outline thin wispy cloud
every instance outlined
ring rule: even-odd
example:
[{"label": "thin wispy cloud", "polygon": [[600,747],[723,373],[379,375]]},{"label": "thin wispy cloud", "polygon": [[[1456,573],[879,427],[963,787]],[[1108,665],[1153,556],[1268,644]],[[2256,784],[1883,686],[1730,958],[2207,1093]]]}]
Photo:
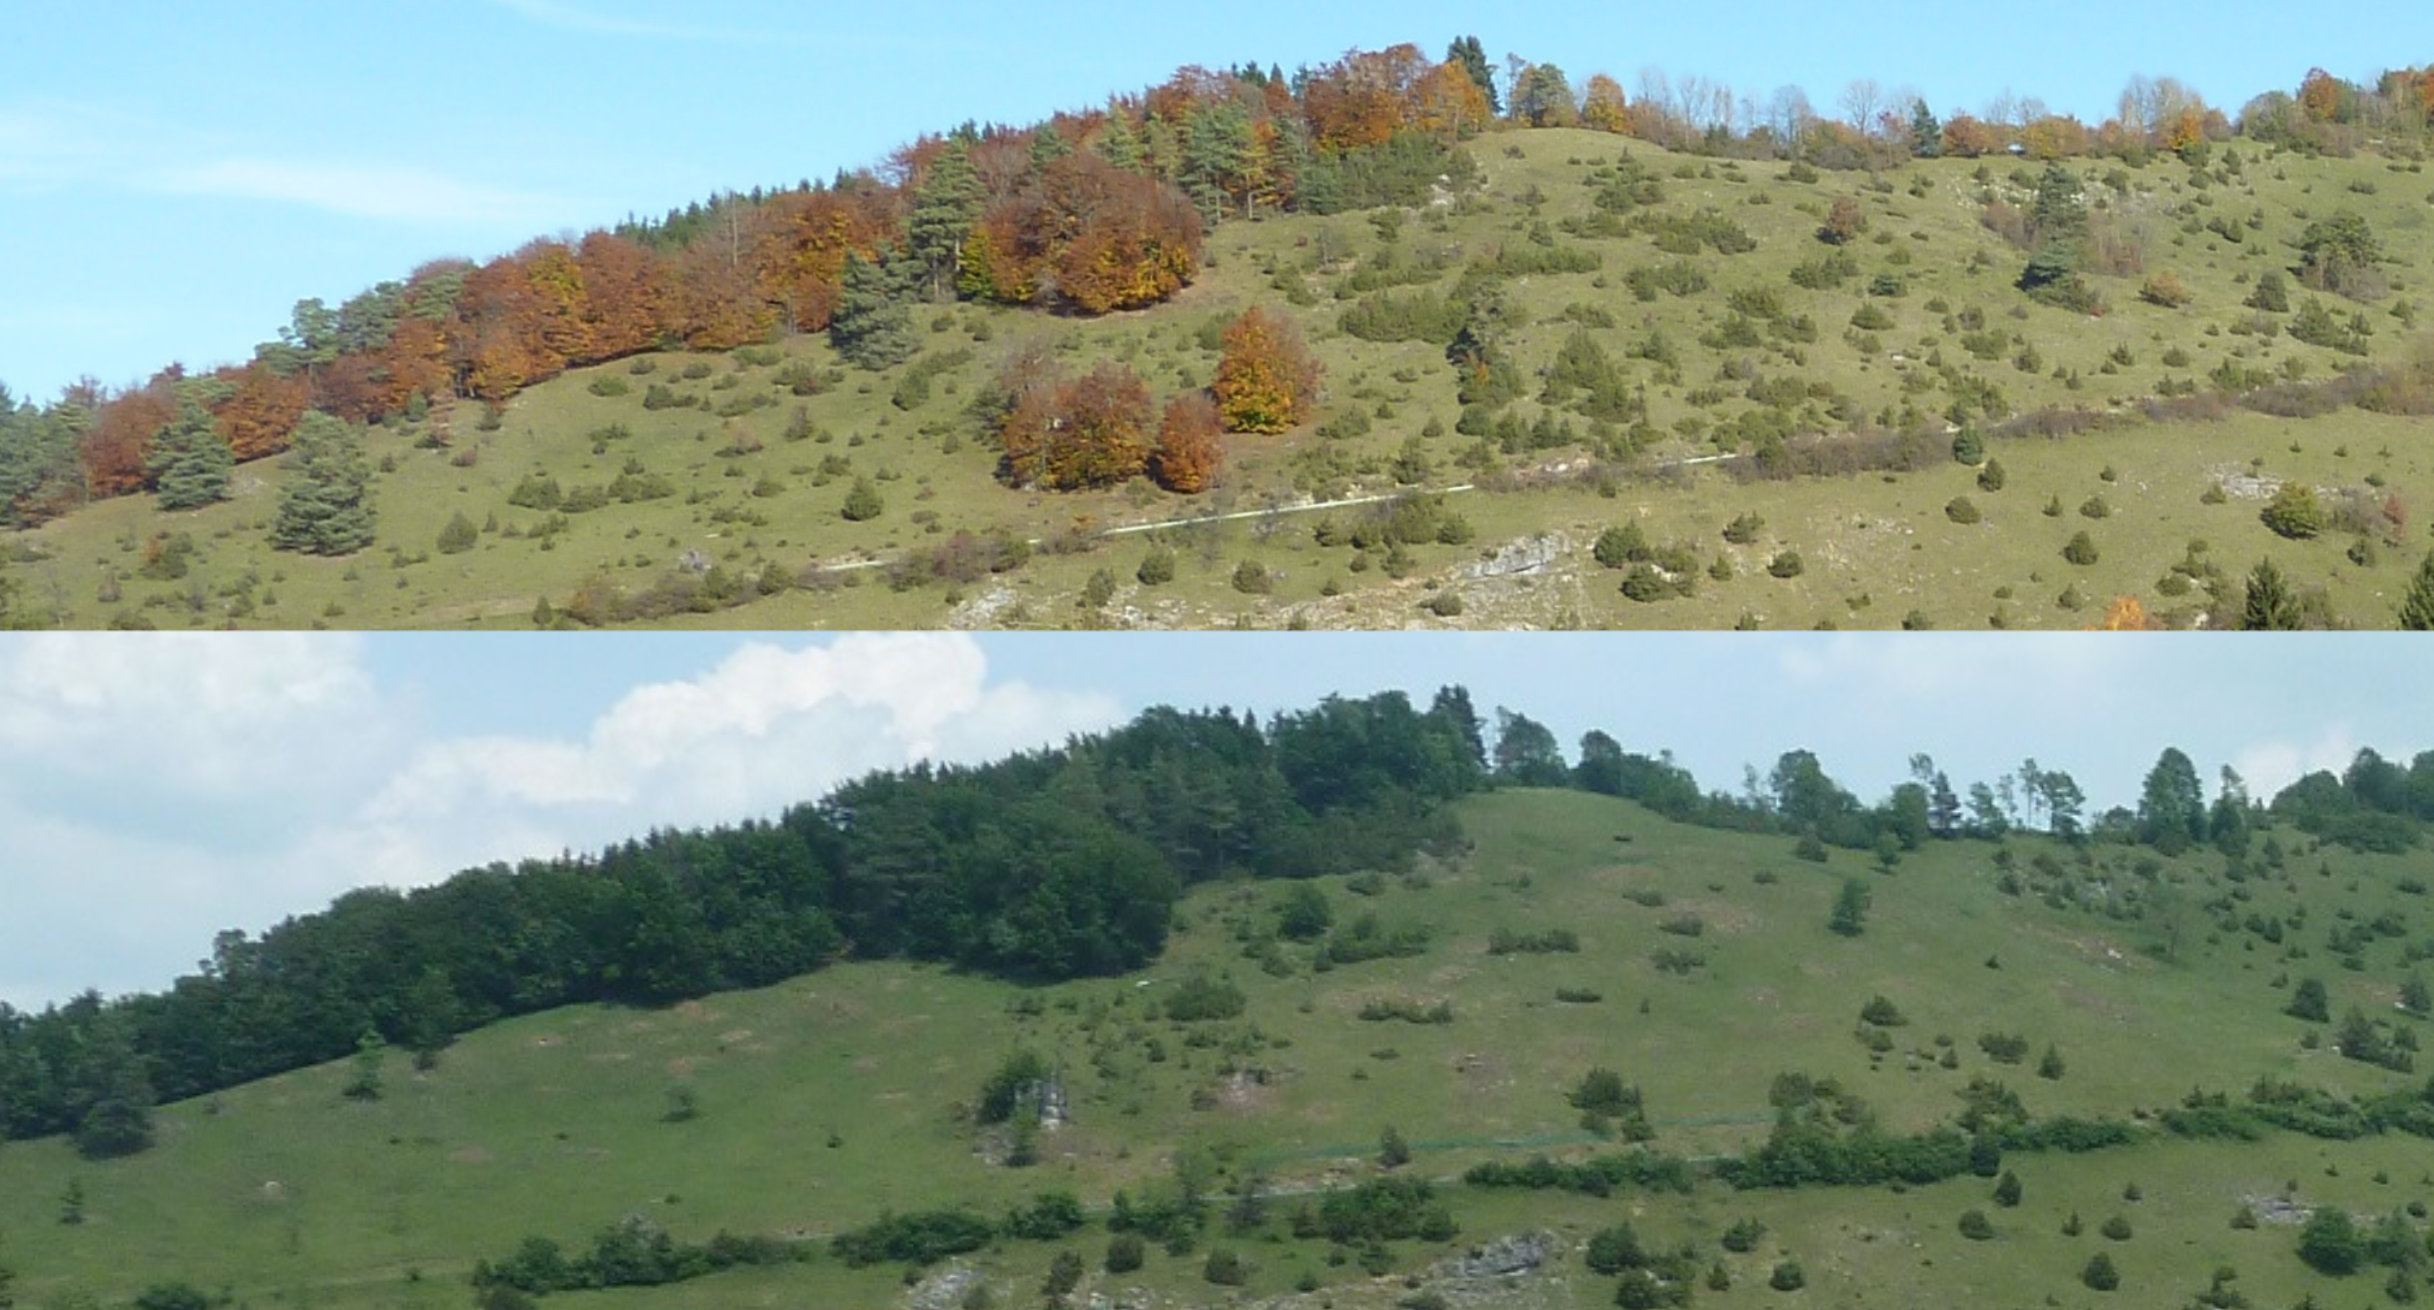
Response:
[{"label": "thin wispy cloud", "polygon": [[802,33],[672,24],[605,14],[559,0],[485,0],[491,4],[538,23],[566,30],[600,35],[739,44],[809,44],[810,37]]},{"label": "thin wispy cloud", "polygon": [[393,165],[315,163],[239,157],[168,169],[152,181],[157,189],[180,195],[212,196],[294,203],[353,217],[402,222],[493,224],[546,222],[552,213],[562,211],[563,203],[543,194],[481,186],[424,169]]},{"label": "thin wispy cloud", "polygon": [[373,160],[340,161],[284,158],[233,147],[231,142],[91,106],[62,103],[34,103],[0,107],[0,186],[36,192],[76,188],[98,188],[162,195],[229,198],[298,205],[349,217],[401,223],[544,227],[577,206],[565,196],[487,185],[419,166]]}]

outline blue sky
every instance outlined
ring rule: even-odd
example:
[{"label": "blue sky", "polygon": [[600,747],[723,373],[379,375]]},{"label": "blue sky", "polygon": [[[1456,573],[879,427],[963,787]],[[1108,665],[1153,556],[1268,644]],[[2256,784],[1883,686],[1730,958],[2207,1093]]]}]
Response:
[{"label": "blue sky", "polygon": [[1577,79],[1605,70],[1632,89],[1643,67],[1718,81],[1759,97],[1797,83],[1827,112],[1853,78],[1915,88],[1940,112],[1978,108],[2007,90],[2096,120],[2132,74],[2175,75],[2231,110],[2262,89],[2294,86],[2310,64],[2361,78],[2425,53],[2392,38],[2407,8],[2384,0],[2327,0],[2300,12],[2235,2],[2206,9],[2064,0],[1984,17],[1945,3],[1892,0],[1852,9],[1788,0],[1696,5],[1487,7],[1431,1],[1319,4],[1242,0],[1218,8],[1127,3],[810,5],[776,0],[349,0],[342,4],[296,0],[105,0],[99,3],[9,5],[9,72],[0,81],[0,382],[42,399],[82,374],[122,386],[175,359],[197,369],[242,359],[308,295],[334,302],[436,256],[492,256],[532,238],[661,211],[723,188],[783,183],[876,162],[895,145],[964,120],[1025,122],[1159,80],[1181,63],[1310,63],[1411,39],[1435,56],[1455,34],[1476,33],[1498,64],[1507,52],[1558,63]]},{"label": "blue sky", "polygon": [[1709,788],[1739,789],[1744,764],[1766,769],[1783,750],[1807,747],[1864,800],[1880,799],[1926,751],[1959,783],[1992,779],[2028,758],[2074,773],[2096,808],[2134,803],[2139,782],[2166,744],[2189,752],[2208,782],[2229,762],[2262,794],[2315,767],[2341,768],[2361,745],[2402,760],[2434,744],[2434,699],[2420,695],[2424,652],[2406,638],[2313,634],[2285,639],[2002,634],[1362,635],[688,635],[1,634],[0,647],[0,1001],[29,1007],[94,985],[110,992],[160,985],[202,956],[218,928],[260,929],[359,885],[423,885],[469,865],[588,849],[659,826],[695,826],[772,813],[861,773],[922,758],[982,760],[1117,723],[1150,704],[1292,710],[1327,694],[1467,684],[1482,711],[1509,705],[1551,726],[1568,749],[1592,726],[1643,752],[1671,749]]}]

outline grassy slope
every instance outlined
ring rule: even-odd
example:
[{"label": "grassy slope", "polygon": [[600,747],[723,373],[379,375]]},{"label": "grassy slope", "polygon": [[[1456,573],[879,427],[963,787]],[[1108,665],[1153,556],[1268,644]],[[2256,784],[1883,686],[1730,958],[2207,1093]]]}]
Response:
[{"label": "grassy slope", "polygon": [[[897,376],[855,373],[803,403],[773,385],[776,367],[662,356],[647,379],[614,363],[531,389],[489,434],[460,414],[457,443],[478,462],[461,468],[404,429],[378,432],[380,544],[351,562],[276,556],[264,542],[282,472],[275,462],[242,469],[236,501],[191,514],[161,515],[146,496],[95,506],[32,534],[47,561],[19,567],[36,592],[83,626],[135,611],[162,625],[403,626],[522,625],[542,593],[559,603],[598,570],[640,590],[692,548],[738,569],[888,557],[959,527],[1041,538],[1069,529],[1274,506],[1317,492],[1392,490],[1383,461],[1434,417],[1447,432],[1425,443],[1442,485],[1464,480],[1451,373],[1433,346],[1365,344],[1337,332],[1335,286],[1381,239],[1360,215],[1224,226],[1200,283],[1159,309],[1083,323],[967,306],[916,311],[930,351],[972,349],[909,413],[889,404]],[[1581,488],[1458,496],[1478,540],[1414,550],[1417,572],[1399,583],[1313,542],[1309,517],[1176,532],[1182,572],[1164,589],[1136,586],[1139,537],[1032,564],[990,584],[899,593],[877,584],[793,594],[685,622],[777,626],[1063,625],[1085,620],[1074,599],[1097,568],[1121,582],[1108,621],[1145,626],[1400,626],[1428,621],[1417,602],[1435,585],[1459,586],[1469,604],[1457,624],[1721,627],[1748,613],[1770,626],[1895,625],[1914,609],[1940,627],[1983,627],[1998,607],[2018,626],[2082,626],[2093,617],[2054,604],[2067,584],[2092,600],[2140,594],[2152,610],[2189,609],[2153,589],[2192,538],[2207,539],[2234,578],[2269,554],[2361,626],[2386,626],[2424,537],[2362,569],[2342,559],[2343,538],[2287,544],[2261,527],[2254,502],[2201,506],[2205,488],[2248,465],[2338,490],[2377,474],[2416,511],[2434,504],[2434,463],[2416,423],[2350,411],[2303,423],[2244,415],[2223,423],[2139,427],[2065,441],[1998,443],[2011,486],[1984,496],[1958,465],[1888,481],[1876,475],[1738,487],[1719,471],[1627,481],[1613,500]],[[1551,223],[1590,212],[1587,175],[1626,148],[1665,175],[1667,214],[1717,206],[1760,241],[1753,254],[1697,257],[1712,284],[1704,294],[1640,304],[1621,283],[1629,267],[1671,262],[1643,237],[1573,241],[1603,255],[1603,272],[1521,279],[1510,292],[1529,314],[1512,352],[1532,383],[1571,331],[1567,306],[1597,307],[1616,323],[1594,334],[1616,358],[1660,327],[1682,353],[1682,385],[1662,385],[1647,362],[1625,362],[1662,430],[1684,419],[1729,420],[1749,405],[1738,397],[1700,409],[1684,393],[1714,383],[1726,355],[1698,344],[1735,290],[1768,288],[1820,330],[1799,364],[1771,349],[1744,351],[1764,374],[1828,383],[1873,415],[1912,400],[1932,414],[1951,402],[1940,387],[1904,392],[1932,350],[1995,382],[2018,411],[2049,404],[2124,405],[2224,360],[2327,377],[2345,358],[2315,346],[2229,334],[2254,273],[2296,261],[2291,245],[2308,221],[2346,207],[2365,214],[2410,284],[2434,247],[2426,177],[2379,160],[2268,159],[2244,143],[2245,172],[2202,190],[2168,157],[2133,174],[2126,197],[2098,183],[2110,164],[2087,166],[2090,189],[2142,243],[2147,270],[2175,272],[2196,298],[2181,312],[2140,303],[2135,280],[2099,279],[2112,311],[2099,321],[2029,304],[2010,284],[2024,258],[1980,226],[1975,161],[1919,161],[1880,194],[1852,174],[1799,185],[1777,164],[1708,165],[1607,136],[1553,131],[1494,136],[1474,145],[1488,181],[1482,202],[1429,209],[1402,228],[1405,255],[1523,243],[1532,212]],[[1215,361],[1194,339],[1211,317],[1283,300],[1278,287],[1298,278],[1319,299],[1296,315],[1328,365],[1328,416],[1357,409],[1377,416],[1367,436],[1237,438],[1227,487],[1188,501],[1141,485],[1077,496],[1002,488],[962,409],[1006,349],[1045,336],[1078,368],[1106,356],[1132,362],[1161,394],[1208,383]],[[524,531],[543,517],[504,502],[526,471],[548,470],[567,486],[607,483],[630,458],[676,483],[676,498],[579,514],[549,548],[494,532],[464,556],[432,553],[439,530],[454,512]],[[1629,602],[1586,556],[1596,531],[1628,514],[1735,563],[1737,578],[1658,605]],[[1788,270],[1826,251],[1811,235],[1832,197],[1860,194],[1872,231],[1853,246],[1862,277],[1836,292],[1793,288]],[[2041,371],[1969,358],[1925,304],[1938,297],[2035,346]],[[1545,532],[1565,546],[1552,571],[1518,581],[1466,577],[1485,550]],[[1908,281],[1873,357],[1844,339],[1867,279],[1886,271]],[[173,582],[133,578],[140,541],[159,531],[192,532],[203,552],[194,576]],[[859,526],[838,515],[850,479],[820,472],[832,455],[881,480],[888,512]],[[2375,358],[2394,358],[2410,335],[2383,304],[2367,308]],[[1273,596],[1246,598],[1227,585],[1242,558],[1260,559],[1280,576]],[[2072,508],[2101,491],[2118,512],[2103,522],[2038,514],[2050,495]],[[1744,509],[1768,520],[1759,546],[1726,547],[1716,530]],[[705,408],[644,411],[651,381],[703,397]],[[2266,216],[2237,246],[2183,223]],[[2060,545],[2086,527],[2104,556],[2085,570],[2064,563]],[[1764,576],[1763,563],[1784,547],[1802,552],[1809,571],[1790,583]],[[1987,513],[1977,528],[1948,523],[1943,504],[1968,492]],[[834,365],[823,340],[784,342],[787,359]],[[2022,202],[2008,159],[1989,162],[1994,192]],[[780,436],[800,403],[820,434],[797,444]],[[1502,460],[1526,468],[1581,461],[1575,448]],[[1293,469],[1293,453],[1329,444],[1333,470]],[[707,407],[757,397],[775,402],[723,421]],[[623,398],[588,393],[600,376],[630,381]],[[1708,453],[1713,446],[1670,441],[1653,456]],[[614,422],[634,435],[602,445],[588,434]],[[122,600],[99,600],[109,572],[125,576]],[[2137,362],[2101,373],[2117,346]],[[758,453],[718,456],[738,436]],[[680,380],[695,361],[713,376]]]},{"label": "grassy slope", "polygon": [[[584,1007],[525,1018],[467,1037],[430,1076],[391,1067],[389,1095],[372,1105],[342,1099],[343,1067],[305,1070],[164,1111],[161,1147],[130,1162],[81,1164],[56,1140],[0,1149],[0,1228],[32,1306],[82,1288],[116,1300],[167,1276],[232,1287],[252,1304],[462,1306],[469,1264],[535,1232],[573,1242],[631,1212],[698,1240],[717,1228],[824,1235],[891,1209],[973,1202],[992,1212],[1049,1185],[1071,1186],[1093,1204],[1165,1172],[1172,1143],[1195,1142],[1290,1186],[1357,1174],[1383,1123],[1400,1126],[1433,1176],[1501,1152],[1482,1139],[1581,1140],[1561,1091],[1593,1063],[1619,1068],[1644,1088],[1665,1149],[1692,1154],[1739,1148],[1764,1132],[1768,1080],[1790,1068],[1843,1078],[1903,1129],[1949,1118],[1970,1075],[2001,1076],[2039,1113],[2124,1114],[2173,1102],[2192,1085],[2236,1090],[2267,1073],[2357,1091],[2405,1080],[2301,1047],[2273,980],[2287,965],[2259,942],[2192,939],[2179,963],[2154,960],[2141,924],[1999,895],[1985,845],[1940,845],[1873,879],[1877,906],[1861,939],[1834,938],[1822,926],[1838,878],[1864,869],[1848,852],[1823,869],[1788,858],[1788,843],[1671,826],[1628,804],[1572,794],[1520,792],[1471,802],[1474,855],[1365,899],[1328,880],[1340,918],[1363,908],[1435,930],[1425,956],[1310,972],[1273,976],[1244,959],[1241,931],[1266,923],[1274,888],[1236,885],[1197,892],[1169,955],[1141,976],[1043,988],[1026,1016],[1014,988],[907,964],[850,964],[773,988],[646,1013]],[[1575,1236],[1629,1213],[1651,1238],[1711,1240],[1732,1218],[1755,1213],[1775,1231],[1767,1249],[1732,1261],[1745,1286],[1701,1304],[1762,1304],[1773,1258],[1798,1257],[1836,1304],[1941,1304],[1988,1291],[2089,1301],[2072,1280],[2106,1215],[2128,1210],[2139,1234],[2117,1257],[2140,1290],[2185,1297],[2223,1260],[2239,1264],[2260,1304],[2286,1304],[2308,1280],[2286,1231],[2233,1232],[2224,1222],[2243,1198],[2281,1192],[2382,1212],[2434,1189],[2434,1145],[2410,1137],[2340,1145],[2278,1135],[2252,1147],[2160,1143],[2092,1156],[2019,1159],[2028,1204],[1995,1214],[2005,1240],[1965,1244],[1951,1228],[1959,1209],[1986,1203],[1977,1179],[1917,1190],[1740,1195],[1710,1183],[1688,1198],[1596,1200],[1454,1191],[1465,1242],[1541,1224]],[[1055,1054],[1070,1074],[1076,1116],[1030,1171],[986,1164],[955,1108],[1018,1041]],[[2294,853],[2288,880],[2252,880],[2250,910],[2312,913],[2292,942],[2317,943],[2337,911],[2402,913],[2415,940],[2429,932],[2422,900],[2397,892],[2403,861]],[[827,1261],[660,1290],[567,1297],[568,1305],[886,1304],[895,1270],[848,1271]],[[1148,1011],[1163,987],[1196,966],[1230,971],[1251,997],[1248,1014],[1201,1047]],[[1363,1305],[1397,1291],[1324,1266],[1321,1245],[1248,1237],[1256,1292],[1281,1293],[1307,1267]],[[2405,964],[2388,939],[2352,974],[2322,955],[2286,967],[2326,978],[2335,1001],[2386,1013]],[[2059,1082],[1989,1063],[1973,1039],[1992,1026],[2060,1047],[2070,1068]],[[1908,1013],[1901,1049],[1874,1066],[1850,1032],[1860,1002],[1881,991]],[[1490,930],[1578,926],[1581,954],[1488,957]],[[1657,973],[1650,953],[1686,942],[1656,925],[1686,912],[1703,917],[1705,967],[1687,979]],[[1361,1022],[1360,1004],[1376,996],[1454,1003],[1450,1026]],[[981,1260],[1006,1293],[1037,1281],[1049,1252],[1020,1243]],[[1141,1284],[1198,1303],[1197,1262],[1154,1255]],[[1557,1303],[1600,1304],[1611,1292],[1568,1260],[1565,1279],[1536,1290]],[[697,1087],[704,1113],[690,1124],[660,1122],[670,1085]],[[82,1179],[91,1219],[76,1229],[53,1222],[69,1179]],[[2200,901],[2217,859],[2194,857],[2166,870]],[[1602,1004],[1559,1005],[1556,987],[1596,988]],[[1934,1065],[1936,1035],[1955,1038],[1960,1068]],[[2075,1207],[2090,1233],[2064,1239],[2059,1218]],[[1268,1070],[1265,1086],[1225,1077],[1232,1068]],[[1439,1253],[1404,1249],[1406,1270]],[[1657,909],[1623,892],[1661,892]]]}]

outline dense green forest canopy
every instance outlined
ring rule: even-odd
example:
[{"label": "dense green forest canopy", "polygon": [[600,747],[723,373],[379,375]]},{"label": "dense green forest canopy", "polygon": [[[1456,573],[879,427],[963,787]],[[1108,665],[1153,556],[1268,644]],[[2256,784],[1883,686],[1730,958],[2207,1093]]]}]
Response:
[{"label": "dense green forest canopy", "polygon": [[2030,760],[1998,779],[1958,788],[1924,755],[1883,801],[1865,805],[1806,750],[1789,750],[1738,795],[1706,790],[1669,756],[1629,752],[1608,732],[1588,731],[1569,761],[1551,730],[1526,715],[1500,709],[1491,729],[1461,687],[1446,687],[1421,711],[1398,691],[1272,716],[1153,708],[1121,728],[977,767],[927,765],[870,775],[768,821],[650,834],[589,855],[476,868],[412,893],[368,887],[262,933],[221,932],[204,967],[164,991],[106,1000],[91,992],[33,1015],[0,1006],[0,1135],[18,1139],[72,1131],[89,1155],[127,1154],[148,1145],[148,1108],[371,1047],[394,1045],[431,1060],[458,1034],[506,1017],[592,1000],[648,1006],[780,981],[846,958],[934,960],[1011,980],[1046,981],[1132,971],[1158,955],[1185,887],[1226,878],[1283,879],[1406,867],[1464,845],[1448,801],[1491,786],[1567,787],[1628,798],[1678,822],[1800,837],[1803,847],[1873,850],[1887,864],[1930,840],[1993,840],[2032,827],[2075,842],[2143,843],[2169,855],[2208,842],[2235,860],[2270,823],[2364,850],[2405,850],[2434,822],[2434,750],[2403,765],[2361,750],[2344,774],[2312,773],[2261,806],[2228,768],[2210,805],[2186,755],[2163,751],[2136,805],[2094,813],[2071,775]]}]

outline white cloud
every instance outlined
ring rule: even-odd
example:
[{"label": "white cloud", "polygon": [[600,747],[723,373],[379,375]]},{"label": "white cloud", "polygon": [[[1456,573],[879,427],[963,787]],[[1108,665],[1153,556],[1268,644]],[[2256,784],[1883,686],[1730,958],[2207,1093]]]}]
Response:
[{"label": "white cloud", "polygon": [[407,694],[373,677],[362,639],[324,634],[39,635],[0,640],[0,923],[0,1000],[24,1006],[62,998],[90,984],[113,990],[159,986],[207,952],[213,932],[232,925],[257,930],[360,885],[426,886],[470,865],[587,850],[659,827],[694,827],[773,813],[869,771],[923,760],[981,761],[1109,725],[1124,713],[1115,698],[992,679],[982,647],[961,634],[854,635],[798,648],[754,640],[695,676],[638,686],[562,735],[436,737],[415,727]]},{"label": "white cloud", "polygon": [[2264,801],[2308,773],[2326,769],[2339,775],[2351,763],[2360,746],[2349,723],[2341,723],[2330,727],[2312,741],[2263,741],[2241,748],[2233,757],[2232,765],[2240,774],[2251,796]]},{"label": "white cloud", "polygon": [[2095,639],[2076,633],[2021,633],[2017,634],[1918,634],[1897,642],[1856,634],[1838,634],[1821,642],[1791,642],[1780,648],[1779,664],[1788,681],[1834,688],[1838,698],[1911,704],[1948,700],[1961,704],[1973,697],[1997,697],[2020,704],[2060,699],[2077,702],[2112,693],[2139,658],[2160,648],[2133,638]]},{"label": "white cloud", "polygon": [[342,215],[385,222],[543,227],[582,205],[567,197],[486,185],[426,167],[386,161],[282,158],[182,123],[154,121],[89,105],[43,101],[0,107],[0,184],[22,190],[91,187],[155,194],[228,198],[300,205]]},{"label": "white cloud", "polygon": [[331,750],[353,759],[385,729],[357,637],[337,634],[102,634],[46,633],[16,636],[0,647],[0,755],[31,765],[0,773],[0,789],[103,780],[114,786],[159,787],[215,799],[253,796],[331,776]]},{"label": "white cloud", "polygon": [[[866,771],[934,758],[981,759],[1111,723],[1121,712],[1112,698],[988,684],[985,654],[961,635],[853,635],[822,646],[790,649],[764,643],[746,645],[700,677],[637,687],[602,714],[581,738],[477,737],[434,743],[419,751],[362,810],[359,821],[427,850],[436,865],[414,881],[442,872],[466,833],[480,834],[491,856],[544,854],[653,826],[691,826],[765,812],[808,799]],[[449,834],[436,849],[426,834]]]},{"label": "white cloud", "polygon": [[199,165],[171,168],[159,174],[149,185],[170,193],[296,203],[354,217],[403,222],[504,224],[545,222],[548,215],[564,210],[564,203],[540,194],[481,186],[424,169],[392,165],[285,161],[234,156]]},{"label": "white cloud", "polygon": [[804,44],[808,39],[800,34],[664,23],[606,14],[559,0],[487,0],[529,20],[565,30],[604,35],[725,43],[776,44]]}]

